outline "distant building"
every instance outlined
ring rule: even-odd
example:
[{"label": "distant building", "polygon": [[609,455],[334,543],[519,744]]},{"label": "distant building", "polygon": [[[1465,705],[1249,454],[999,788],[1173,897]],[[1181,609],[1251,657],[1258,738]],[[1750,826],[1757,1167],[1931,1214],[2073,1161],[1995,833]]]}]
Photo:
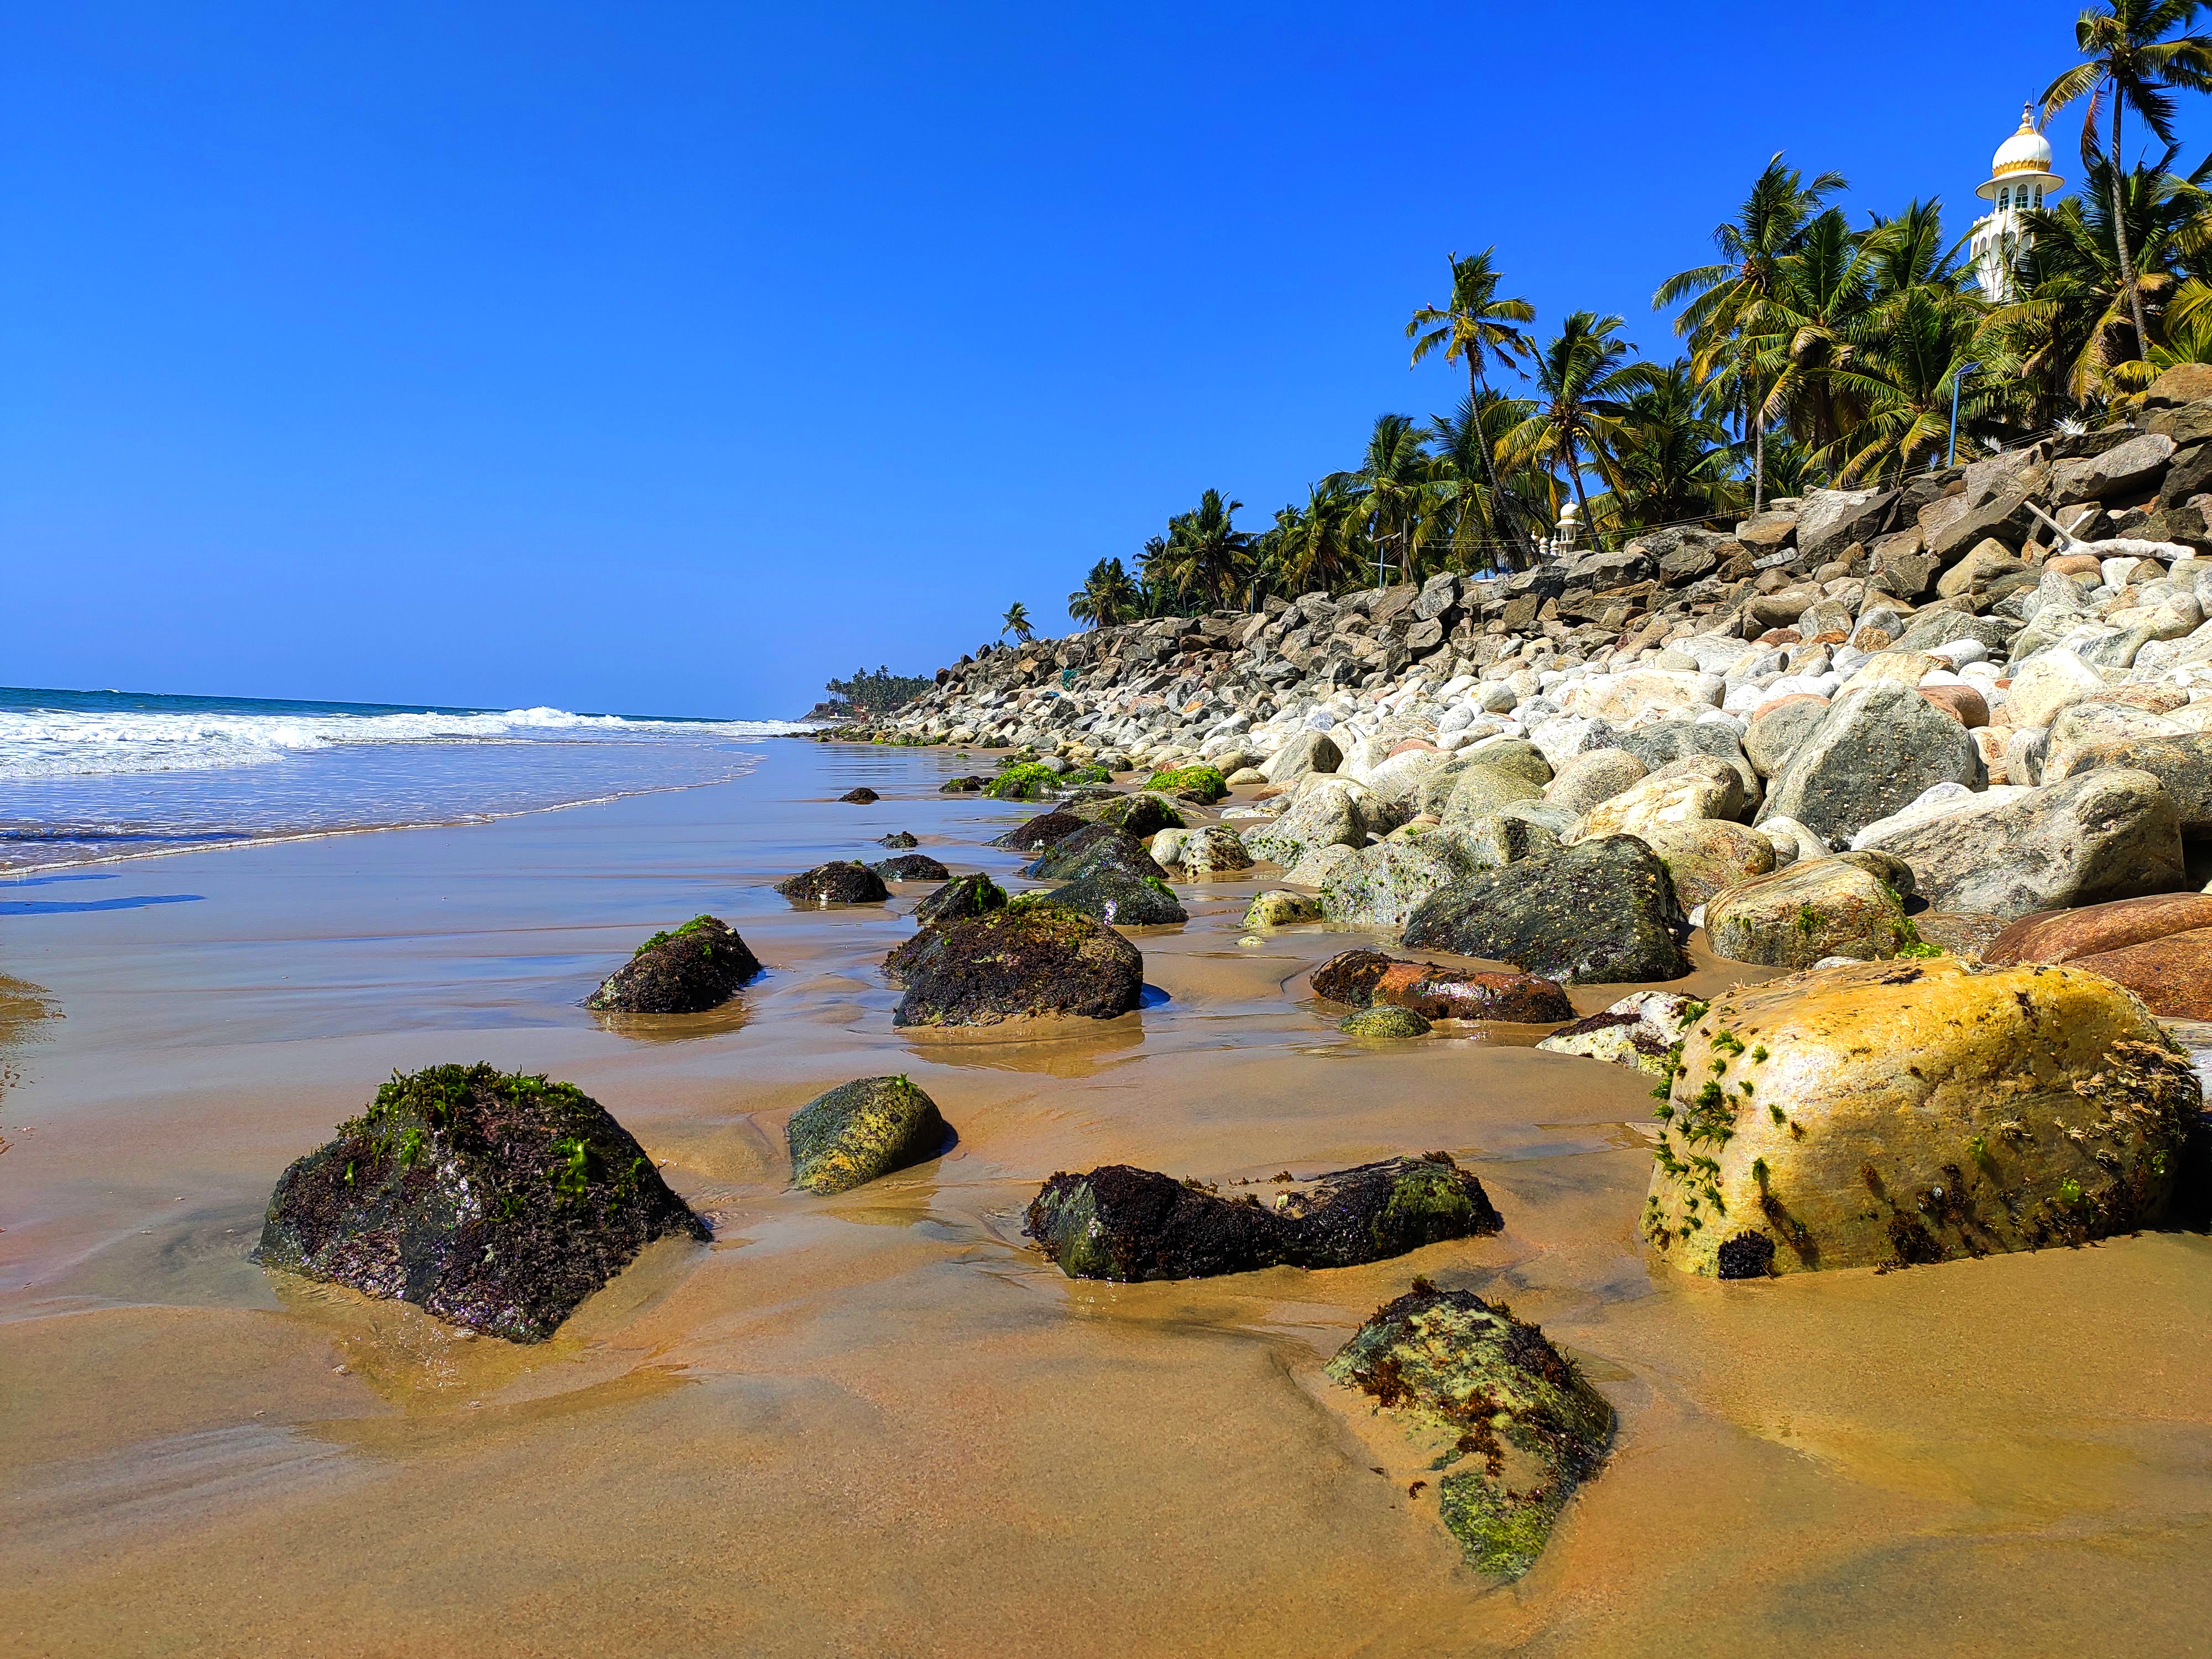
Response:
[{"label": "distant building", "polygon": [[1970,246],[1979,289],[1987,298],[2000,303],[2012,298],[2012,266],[2018,250],[2033,240],[2021,224],[2023,213],[2044,208],[2046,194],[2054,196],[2064,181],[2051,171],[2052,155],[2050,144],[2035,125],[2032,105],[2024,106],[2020,128],[1995,151],[1990,179],[1978,188],[1977,195],[1993,204],[1993,210],[1972,223]]}]

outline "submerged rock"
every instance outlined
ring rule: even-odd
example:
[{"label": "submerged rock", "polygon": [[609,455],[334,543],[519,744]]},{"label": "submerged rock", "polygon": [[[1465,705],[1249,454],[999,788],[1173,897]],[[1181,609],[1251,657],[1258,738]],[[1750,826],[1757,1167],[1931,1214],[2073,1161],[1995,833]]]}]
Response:
[{"label": "submerged rock", "polygon": [[1445,1018],[1543,1024],[1573,1018],[1575,1012],[1562,988],[1553,981],[1521,973],[1453,969],[1436,964],[1396,959],[1377,951],[1356,950],[1340,953],[1314,969],[1309,978],[1316,995],[1355,1007],[1384,1005],[1407,1008],[1431,1020]]},{"label": "submerged rock", "polygon": [[801,1107],[787,1123],[787,1139],[793,1170],[793,1184],[820,1194],[834,1194],[856,1188],[890,1172],[934,1157],[944,1148],[949,1131],[936,1105],[926,1093],[903,1076],[859,1079],[828,1091]]},{"label": "submerged rock", "polygon": [[1617,1421],[1612,1407],[1536,1328],[1468,1291],[1440,1291],[1417,1279],[1413,1291],[1379,1309],[1329,1363],[1333,1380],[1359,1389],[1419,1440],[1434,1444],[1437,1468],[1461,1467],[1439,1482],[1440,1516],[1474,1570],[1516,1579],[1534,1565],[1573,1492],[1598,1471],[1609,1446]]},{"label": "submerged rock", "polygon": [[1006,892],[988,874],[975,872],[954,878],[923,898],[914,913],[918,926],[925,929],[945,921],[982,915],[1005,907],[1008,901]]},{"label": "submerged rock", "polygon": [[1432,1030],[1431,1022],[1411,1008],[1383,1003],[1354,1012],[1340,1022],[1339,1030],[1357,1037],[1383,1039],[1406,1039],[1428,1035]]},{"label": "submerged rock", "polygon": [[864,786],[856,787],[838,797],[840,803],[853,804],[872,804],[881,799],[877,791]]},{"label": "submerged rock", "polygon": [[1386,1259],[1443,1240],[1497,1233],[1504,1224],[1476,1179],[1442,1152],[1370,1164],[1279,1189],[1269,1206],[1254,1198],[1226,1199],[1210,1189],[1127,1165],[1106,1165],[1085,1174],[1056,1174],[1030,1206],[1024,1229],[1070,1277],[1132,1281],[1205,1277],[1285,1264],[1311,1268],[1349,1266]]},{"label": "submerged rock", "polygon": [[700,915],[672,932],[658,933],[638,947],[631,961],[605,981],[586,1001],[586,1007],[603,1012],[677,1014],[705,1012],[726,1003],[742,984],[762,971],[762,964],[736,932],[712,915]]},{"label": "submerged rock", "polygon": [[1478,874],[1436,893],[1413,913],[1403,935],[1407,945],[1514,963],[1524,970],[1571,984],[1671,980],[1690,971],[1682,945],[1689,929],[1664,865],[1635,836],[1613,836],[1537,854],[1497,871]]},{"label": "submerged rock", "polygon": [[953,920],[929,928],[895,951],[884,967],[905,980],[908,989],[894,1016],[895,1026],[985,1026],[1016,1018],[1051,1017],[1115,1018],[1136,1007],[1142,991],[1142,957],[1138,949],[1114,929],[1092,918],[1048,902],[1026,899],[980,916]]},{"label": "submerged rock", "polygon": [[811,905],[878,902],[887,900],[890,894],[881,877],[871,867],[854,860],[829,862],[776,884],[775,890],[795,904]]},{"label": "submerged rock", "polygon": [[414,1304],[442,1320],[522,1343],[543,1340],[647,1243],[671,1234],[705,1240],[708,1228],[672,1190],[635,1139],[600,1106],[570,1085],[478,1066],[439,1066],[383,1085],[363,1115],[341,1125],[335,1139],[293,1164],[276,1183],[254,1259],[264,1266]]},{"label": "submerged rock", "polygon": [[1024,823],[993,839],[988,845],[1019,851],[1036,852],[1050,846],[1085,828],[1087,820],[1065,810],[1055,810],[1027,819]]},{"label": "submerged rock", "polygon": [[1115,926],[1178,926],[1188,921],[1188,913],[1166,883],[1158,879],[1135,877],[1111,868],[1099,868],[1048,893],[1046,900]]},{"label": "submerged rock", "polygon": [[878,862],[872,866],[875,872],[886,881],[944,881],[949,879],[950,872],[946,866],[932,856],[918,853],[910,853]]},{"label": "submerged rock", "polygon": [[896,831],[879,838],[877,844],[896,850],[912,849],[919,845],[918,838],[908,832]]},{"label": "submerged rock", "polygon": [[1689,1019],[1704,1012],[1705,1005],[1675,993],[1640,992],[1553,1033],[1535,1045],[1540,1049],[1598,1060],[1638,1069],[1657,1077],[1672,1079],[1672,1048]]},{"label": "submerged rock", "polygon": [[1715,1001],[1687,1034],[1667,1103],[1643,1230],[1660,1255],[1685,1272],[1729,1277],[1764,1254],[1744,1236],[1759,1233],[1772,1247],[1771,1271],[1908,1264],[2088,1240],[2159,1224],[2171,1206],[2202,1101],[2196,1073],[2140,1002],[2096,975],[2066,967],[1991,968],[1946,957],[1837,967],[1734,990]]}]

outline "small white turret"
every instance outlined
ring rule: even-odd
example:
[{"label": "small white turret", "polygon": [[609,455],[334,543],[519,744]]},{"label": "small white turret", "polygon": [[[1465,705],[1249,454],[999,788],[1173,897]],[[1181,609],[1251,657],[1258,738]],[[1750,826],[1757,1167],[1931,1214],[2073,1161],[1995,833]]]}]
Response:
[{"label": "small white turret", "polygon": [[2024,106],[2020,127],[1998,148],[1993,158],[1990,178],[1978,187],[1976,194],[1994,204],[1991,211],[1973,222],[1969,246],[1979,287],[1986,297],[2000,302],[2012,298],[2012,265],[2019,250],[2033,241],[2023,226],[2022,215],[2045,208],[2046,197],[2055,195],[2064,181],[2051,171],[2052,151],[2049,142],[2036,127],[2032,104]]}]

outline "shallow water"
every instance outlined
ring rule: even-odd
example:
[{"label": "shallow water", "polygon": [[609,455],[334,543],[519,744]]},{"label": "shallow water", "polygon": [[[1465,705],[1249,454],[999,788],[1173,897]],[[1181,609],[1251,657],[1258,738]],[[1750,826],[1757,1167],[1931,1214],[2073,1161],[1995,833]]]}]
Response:
[{"label": "shallow water", "polygon": [[[1626,1071],[1532,1051],[1533,1030],[1354,1045],[1304,995],[1301,975],[1352,938],[1307,927],[1240,946],[1244,881],[1201,884],[1188,928],[1140,931],[1151,1006],[1070,1038],[908,1042],[876,963],[913,906],[796,912],[765,884],[903,827],[956,869],[1016,865],[979,843],[1026,809],[936,795],[950,757],[781,742],[741,781],[487,824],[253,848],[118,866],[112,897],[193,902],[0,915],[0,1553],[9,1574],[0,1651],[47,1654],[2171,1654],[2203,1650],[2212,1516],[2212,1244],[2184,1234],[1930,1268],[1717,1285],[1654,1269],[1634,1235],[1648,1170],[1646,1082]],[[246,1261],[273,1179],[398,1068],[477,1057],[573,1079],[621,1117],[718,1231],[713,1245],[658,1245],[540,1348],[462,1338],[406,1308],[265,1274]],[[1526,1581],[1493,1589],[1461,1567],[1407,1445],[1320,1372],[1350,1330],[1417,1273],[1504,1299],[1577,1356],[1622,1415],[1617,1449]],[[1021,1209],[1053,1171],[1122,1159],[1222,1182],[1438,1148],[1477,1170],[1508,1229],[1365,1268],[1131,1287],[1069,1283],[1022,1245]],[[835,1082],[897,1070],[930,1091],[960,1137],[945,1158],[828,1200],[784,1191],[783,1119]],[[772,970],[728,1010],[690,1020],[608,1022],[576,1004],[642,934],[706,908],[737,925]],[[863,781],[886,797],[864,809],[833,799]],[[1699,987],[1751,972],[1704,962]],[[0,883],[0,902],[55,890]]]}]

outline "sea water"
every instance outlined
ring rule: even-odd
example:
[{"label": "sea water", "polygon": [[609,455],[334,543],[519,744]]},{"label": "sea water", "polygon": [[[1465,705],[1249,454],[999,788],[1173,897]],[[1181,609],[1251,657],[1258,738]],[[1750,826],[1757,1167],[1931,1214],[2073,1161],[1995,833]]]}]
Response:
[{"label": "sea water", "polygon": [[731,780],[752,769],[763,739],[804,729],[789,722],[591,714],[543,707],[502,710],[0,688],[0,870],[17,871],[222,844],[412,825],[459,823]]}]

